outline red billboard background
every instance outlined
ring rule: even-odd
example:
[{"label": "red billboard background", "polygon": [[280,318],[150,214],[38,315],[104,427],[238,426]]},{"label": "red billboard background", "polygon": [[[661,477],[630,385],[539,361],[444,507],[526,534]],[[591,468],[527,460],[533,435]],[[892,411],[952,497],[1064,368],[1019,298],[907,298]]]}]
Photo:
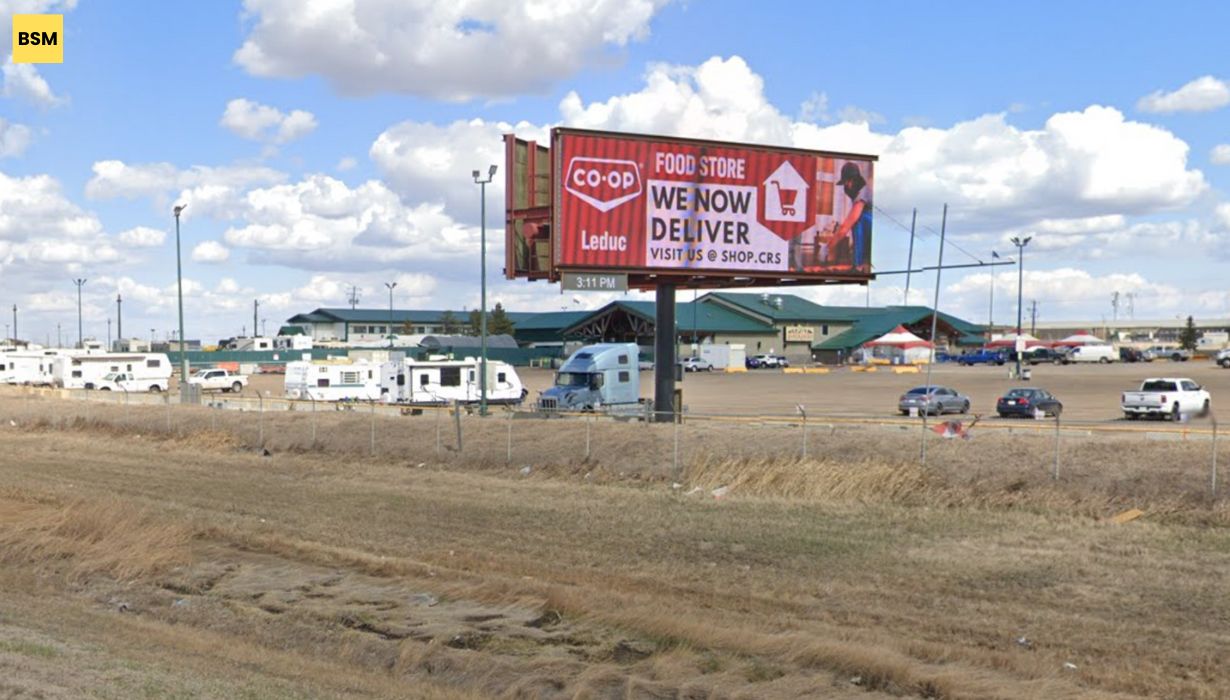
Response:
[{"label": "red billboard background", "polygon": [[696,276],[740,276],[832,279],[869,277],[872,211],[873,157],[652,137],[557,129],[552,134],[554,266],[567,269],[610,270]]}]

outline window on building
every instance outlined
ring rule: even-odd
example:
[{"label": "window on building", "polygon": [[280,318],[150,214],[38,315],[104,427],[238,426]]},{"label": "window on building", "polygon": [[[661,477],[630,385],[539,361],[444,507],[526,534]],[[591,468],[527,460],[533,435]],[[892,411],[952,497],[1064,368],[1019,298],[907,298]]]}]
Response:
[{"label": "window on building", "polygon": [[827,324],[823,324],[822,327],[822,335],[826,335],[826,337],[829,333],[829,327]]},{"label": "window on building", "polygon": [[440,384],[443,386],[461,386],[461,369],[458,367],[442,367],[440,370]]}]

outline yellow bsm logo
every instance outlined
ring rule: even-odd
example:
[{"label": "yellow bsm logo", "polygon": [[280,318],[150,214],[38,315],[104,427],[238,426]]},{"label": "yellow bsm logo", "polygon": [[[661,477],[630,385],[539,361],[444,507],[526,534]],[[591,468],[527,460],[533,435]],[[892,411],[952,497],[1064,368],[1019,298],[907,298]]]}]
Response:
[{"label": "yellow bsm logo", "polygon": [[14,14],[12,22],[12,62],[17,63],[63,63],[63,15],[39,14]]}]

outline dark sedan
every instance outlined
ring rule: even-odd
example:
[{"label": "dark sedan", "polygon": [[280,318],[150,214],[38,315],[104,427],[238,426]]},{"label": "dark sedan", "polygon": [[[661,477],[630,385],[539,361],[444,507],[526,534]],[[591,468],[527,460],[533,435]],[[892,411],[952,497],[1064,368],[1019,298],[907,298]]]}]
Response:
[{"label": "dark sedan", "polygon": [[1034,417],[1036,411],[1042,411],[1045,416],[1059,416],[1062,412],[1063,407],[1061,402],[1054,396],[1045,390],[1033,388],[1016,388],[1009,391],[997,401],[997,411],[1000,417],[1019,416]]}]

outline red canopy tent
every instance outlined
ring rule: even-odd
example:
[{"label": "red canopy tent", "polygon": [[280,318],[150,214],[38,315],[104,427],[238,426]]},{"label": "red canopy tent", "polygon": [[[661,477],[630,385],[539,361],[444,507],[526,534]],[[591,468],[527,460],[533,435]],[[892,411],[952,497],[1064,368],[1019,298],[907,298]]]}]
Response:
[{"label": "red canopy tent", "polygon": [[[1018,335],[1017,333],[1009,333],[987,343],[986,348],[1015,348]],[[1044,345],[1046,344],[1029,334],[1020,334],[1020,338],[1024,340],[1026,349]]]},{"label": "red canopy tent", "polygon": [[894,348],[899,350],[906,363],[925,363],[930,361],[932,343],[921,338],[908,330],[903,325],[898,325],[893,330],[877,339],[864,343],[864,348]]}]

